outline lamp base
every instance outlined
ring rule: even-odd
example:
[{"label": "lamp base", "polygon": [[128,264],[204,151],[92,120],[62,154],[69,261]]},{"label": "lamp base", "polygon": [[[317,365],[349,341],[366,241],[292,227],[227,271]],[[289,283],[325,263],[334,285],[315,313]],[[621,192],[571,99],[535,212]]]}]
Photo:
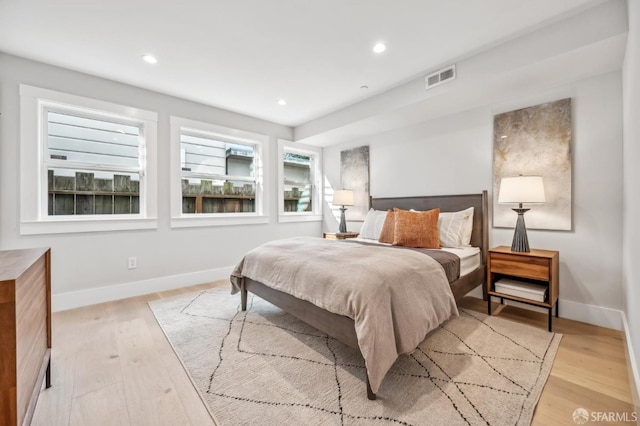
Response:
[{"label": "lamp base", "polygon": [[339,227],[339,232],[342,233],[346,233],[347,231],[346,221],[345,214],[346,209],[343,205],[340,209],[341,213],[341,217]]},{"label": "lamp base", "polygon": [[524,214],[530,209],[515,208],[513,209],[518,215],[514,235],[512,243],[511,250],[515,252],[530,252],[530,249],[527,236],[524,218]]}]

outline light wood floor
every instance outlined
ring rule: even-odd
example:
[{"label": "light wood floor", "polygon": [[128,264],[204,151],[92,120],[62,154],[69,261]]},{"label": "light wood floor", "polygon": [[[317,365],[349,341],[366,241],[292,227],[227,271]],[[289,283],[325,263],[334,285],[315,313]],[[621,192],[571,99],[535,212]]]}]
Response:
[{"label": "light wood floor", "polygon": [[[589,411],[606,412],[633,413],[634,409],[630,386],[622,332],[566,319],[553,317],[553,331],[563,335],[549,378],[546,384],[535,412],[532,424],[540,426],[557,425],[575,425],[572,418],[574,410],[581,407]],[[547,328],[548,317],[546,313],[540,313],[511,306],[502,306],[498,316],[519,322],[537,326],[543,329]],[[476,298],[465,297],[460,305],[486,313],[486,302]],[[495,303],[492,308],[494,314],[499,305]]]},{"label": "light wood floor", "polygon": [[[226,284],[217,282],[60,312],[53,315],[52,387],[41,392],[32,425],[199,425],[214,425],[213,421],[148,307],[146,302]],[[533,425],[554,425],[573,424],[572,413],[578,406],[595,411],[632,412],[633,408],[621,333],[616,331],[560,318],[554,324],[554,330],[564,335],[551,372],[534,416]],[[498,315],[520,322],[546,327],[546,315],[506,306]],[[464,307],[486,312],[486,303],[474,298],[466,298],[461,302]]]}]

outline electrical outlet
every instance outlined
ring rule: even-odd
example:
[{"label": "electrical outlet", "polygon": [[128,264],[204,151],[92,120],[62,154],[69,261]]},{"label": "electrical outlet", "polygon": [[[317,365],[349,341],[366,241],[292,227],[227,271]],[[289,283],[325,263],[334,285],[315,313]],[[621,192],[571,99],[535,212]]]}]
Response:
[{"label": "electrical outlet", "polygon": [[135,257],[129,257],[128,260],[128,269],[136,269],[137,267],[137,258]]}]

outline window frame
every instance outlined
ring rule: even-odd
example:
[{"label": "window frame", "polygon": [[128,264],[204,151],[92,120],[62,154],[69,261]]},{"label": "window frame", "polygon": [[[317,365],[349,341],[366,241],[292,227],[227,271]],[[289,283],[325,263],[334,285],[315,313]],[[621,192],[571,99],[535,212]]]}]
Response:
[{"label": "window frame", "polygon": [[[268,200],[265,196],[265,188],[268,181],[268,168],[264,166],[268,163],[268,136],[260,134],[180,117],[170,116],[170,137],[171,145],[170,149],[171,181],[170,185],[171,201],[171,228],[214,226],[224,226],[248,224],[260,224],[269,222],[269,211]],[[254,179],[250,181],[255,183],[255,212],[203,213],[182,213],[182,181],[183,173],[181,165],[181,137],[184,129],[188,134],[211,138],[227,143],[253,146],[254,152]],[[239,180],[246,180],[246,177],[230,176]],[[207,179],[212,179],[216,176],[223,176],[211,174]]]},{"label": "window frame", "polygon": [[[278,146],[278,221],[281,223],[296,222],[319,221],[323,221],[322,206],[323,177],[322,170],[322,148],[293,142],[288,140],[278,139]],[[313,186],[312,199],[313,210],[309,212],[286,212],[284,209],[284,154],[286,152],[308,156],[312,157],[311,166],[311,182]]]},{"label": "window frame", "polygon": [[[157,113],[136,108],[89,98],[21,84],[19,89],[21,114],[20,123],[20,207],[20,231],[22,235],[112,231],[116,230],[157,229],[157,172],[156,168],[157,146]],[[46,115],[48,111],[72,113],[78,116],[134,125],[141,129],[140,169],[136,172],[140,173],[140,212],[136,214],[52,215],[48,215],[48,167],[54,167],[58,160],[46,159],[48,153]],[[69,169],[71,165],[78,165],[77,170],[98,170],[100,166],[82,162],[64,164],[64,168]],[[118,171],[118,166],[103,168],[104,171]]]}]

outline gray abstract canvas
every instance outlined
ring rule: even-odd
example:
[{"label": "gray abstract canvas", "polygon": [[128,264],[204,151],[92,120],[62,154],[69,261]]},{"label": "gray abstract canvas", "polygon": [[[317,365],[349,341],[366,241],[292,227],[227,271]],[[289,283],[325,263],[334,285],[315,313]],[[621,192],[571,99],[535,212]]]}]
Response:
[{"label": "gray abstract canvas", "polygon": [[529,206],[531,210],[525,216],[527,229],[572,230],[572,211],[571,148],[572,130],[571,99],[569,98],[500,114],[494,117],[493,186],[493,227],[515,227],[516,215],[511,209],[518,206],[498,203],[499,186],[501,178],[522,175],[538,175],[543,177],[546,199],[546,203]]},{"label": "gray abstract canvas", "polygon": [[354,191],[354,199],[355,205],[349,208],[347,212],[348,220],[364,220],[369,207],[369,146],[363,146],[352,149],[341,151],[341,186],[345,189],[349,189]]}]

